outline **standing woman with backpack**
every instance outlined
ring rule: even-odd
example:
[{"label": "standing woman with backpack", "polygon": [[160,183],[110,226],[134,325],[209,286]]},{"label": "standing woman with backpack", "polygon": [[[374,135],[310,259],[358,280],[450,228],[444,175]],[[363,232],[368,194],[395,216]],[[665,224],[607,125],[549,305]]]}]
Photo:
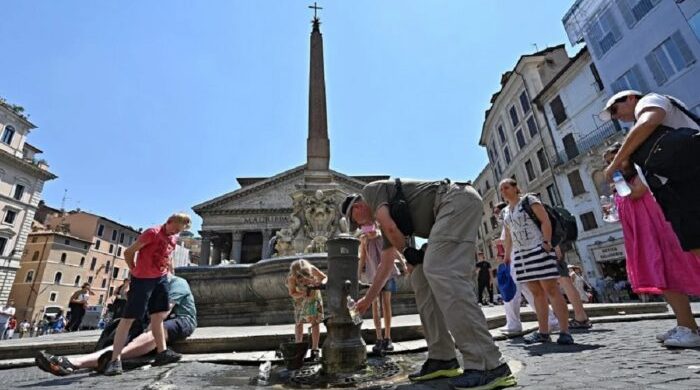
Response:
[{"label": "standing woman with backpack", "polygon": [[[552,226],[546,210],[539,199],[531,194],[521,198],[519,189],[515,180],[509,178],[502,181],[499,186],[502,197],[509,204],[502,213],[506,232],[505,237],[505,263],[512,263],[516,273],[516,280],[521,283],[526,283],[534,298],[539,329],[524,339],[526,343],[551,342],[549,331],[548,316],[548,299],[551,304],[558,319],[561,328],[557,344],[573,344],[574,340],[568,332],[568,308],[557,283],[559,276],[557,265],[557,257],[551,242],[552,238]],[[537,226],[533,220],[524,209],[523,204],[524,199],[528,202],[537,218],[541,223],[541,227]]]}]

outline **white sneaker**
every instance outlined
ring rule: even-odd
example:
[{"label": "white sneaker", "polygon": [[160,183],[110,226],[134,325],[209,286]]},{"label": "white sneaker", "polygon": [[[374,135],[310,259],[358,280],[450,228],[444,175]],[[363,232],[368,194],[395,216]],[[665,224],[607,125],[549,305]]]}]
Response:
[{"label": "white sneaker", "polygon": [[668,347],[685,348],[695,348],[700,347],[700,335],[686,327],[678,326],[674,335],[664,341],[664,346]]},{"label": "white sneaker", "polygon": [[656,335],[656,340],[663,343],[664,342],[668,339],[672,337],[676,332],[678,327],[675,327],[663,333],[660,333]]},{"label": "white sneaker", "polygon": [[522,328],[513,328],[503,327],[498,329],[500,332],[507,335],[512,334],[518,334],[522,333]]}]

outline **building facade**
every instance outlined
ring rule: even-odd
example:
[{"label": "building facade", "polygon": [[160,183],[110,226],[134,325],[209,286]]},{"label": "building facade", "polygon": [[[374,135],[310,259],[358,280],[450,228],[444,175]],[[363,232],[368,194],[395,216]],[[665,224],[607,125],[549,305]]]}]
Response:
[{"label": "building facade", "polygon": [[9,296],[32,224],[33,218],[39,203],[45,182],[57,178],[48,169],[46,162],[38,157],[42,151],[26,142],[28,135],[36,126],[27,120],[20,110],[0,99],[0,210],[0,283],[0,302],[6,302]]},{"label": "building facade", "polygon": [[597,117],[607,101],[607,92],[588,50],[584,46],[533,100],[537,109],[543,112],[555,143],[557,154],[552,162],[555,177],[562,196],[562,204],[577,220],[579,236],[575,246],[583,269],[589,279],[609,274],[623,279],[625,254],[620,223],[604,223],[600,196],[611,196],[610,187],[604,177],[603,171],[606,165],[601,157],[604,150],[614,142],[622,140],[627,129],[615,121],[603,122]]},{"label": "building facade", "polygon": [[620,90],[636,89],[645,93],[651,91],[672,95],[682,100],[696,113],[700,113],[700,96],[697,92],[697,87],[700,83],[700,12],[700,1],[622,0],[617,1],[577,0],[563,18],[564,26],[572,44],[585,42],[590,51],[608,96]]},{"label": "building facade", "polygon": [[494,244],[494,240],[500,238],[501,227],[492,211],[495,205],[500,204],[500,197],[498,193],[497,183],[494,176],[494,172],[490,165],[486,165],[473,182],[474,187],[482,197],[484,212],[478,232],[477,243],[477,252],[482,252],[489,261],[494,269],[497,265]]}]

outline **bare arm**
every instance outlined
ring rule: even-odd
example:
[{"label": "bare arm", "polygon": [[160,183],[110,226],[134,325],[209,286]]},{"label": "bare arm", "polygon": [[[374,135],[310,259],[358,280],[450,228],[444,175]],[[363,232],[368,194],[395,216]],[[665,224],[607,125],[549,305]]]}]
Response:
[{"label": "bare arm", "polygon": [[634,179],[630,185],[631,192],[630,196],[632,200],[640,199],[648,190],[648,189],[639,178]]},{"label": "bare arm", "polygon": [[124,251],[124,255],[125,261],[131,271],[135,266],[134,260],[136,253],[146,245],[146,243],[139,241],[137,241],[129,247]]},{"label": "bare arm", "polygon": [[306,295],[304,294],[306,293],[297,291],[296,287],[297,283],[296,282],[296,278],[290,277],[286,280],[288,281],[287,286],[288,284],[288,292],[291,297],[297,299],[302,298]]},{"label": "bare arm", "polygon": [[666,113],[664,110],[658,107],[649,107],[642,112],[638,120],[626,137],[620,149],[613,160],[605,171],[607,177],[610,179],[613,172],[619,169],[623,161],[629,160],[631,155],[654,131],[665,119]]},{"label": "bare arm", "polygon": [[390,277],[393,269],[396,251],[394,248],[387,248],[382,250],[380,263],[371,285],[363,299],[370,302],[375,300]]},{"label": "bare arm", "polygon": [[511,257],[512,247],[512,238],[510,233],[510,229],[504,224],[505,233],[504,248],[504,263],[508,264],[512,261]]},{"label": "bare arm", "polygon": [[327,282],[327,275],[314,266],[312,266],[312,271],[313,277],[316,283],[323,284]]},{"label": "bare arm", "polygon": [[[385,204],[377,209],[375,216],[381,227],[382,232],[396,250],[402,253],[406,245],[405,242],[405,237],[401,231],[400,231],[391,217],[389,211],[389,209]],[[385,255],[382,253],[382,262]]]}]

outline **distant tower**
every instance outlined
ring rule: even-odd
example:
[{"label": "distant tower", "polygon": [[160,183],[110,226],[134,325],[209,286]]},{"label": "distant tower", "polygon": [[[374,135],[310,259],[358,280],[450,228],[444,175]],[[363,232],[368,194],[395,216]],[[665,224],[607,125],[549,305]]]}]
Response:
[{"label": "distant tower", "polygon": [[305,183],[311,184],[331,183],[331,176],[329,171],[330,149],[330,144],[328,135],[324,68],[323,49],[323,40],[320,31],[320,21],[316,14],[317,9],[322,9],[315,5],[308,7],[314,9],[313,25],[310,42],[309,104],[308,121],[307,156],[307,161],[305,173]]}]

